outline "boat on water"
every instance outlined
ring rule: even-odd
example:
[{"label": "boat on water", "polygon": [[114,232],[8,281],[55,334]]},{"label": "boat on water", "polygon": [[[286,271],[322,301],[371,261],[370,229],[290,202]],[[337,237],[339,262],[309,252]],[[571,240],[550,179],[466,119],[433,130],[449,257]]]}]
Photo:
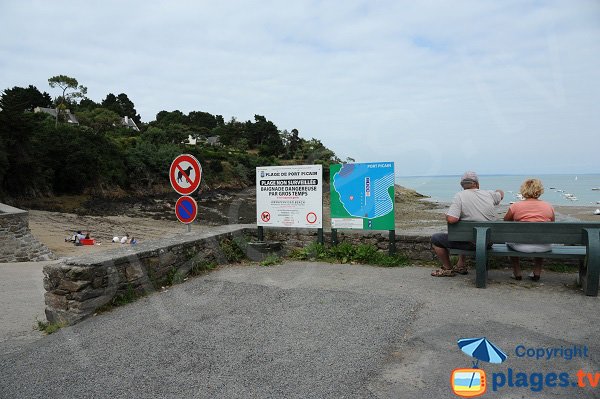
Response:
[{"label": "boat on water", "polygon": [[600,215],[600,209],[596,209],[594,212],[595,215]]},{"label": "boat on water", "polygon": [[595,187],[591,189],[594,191],[600,191],[600,187]]}]

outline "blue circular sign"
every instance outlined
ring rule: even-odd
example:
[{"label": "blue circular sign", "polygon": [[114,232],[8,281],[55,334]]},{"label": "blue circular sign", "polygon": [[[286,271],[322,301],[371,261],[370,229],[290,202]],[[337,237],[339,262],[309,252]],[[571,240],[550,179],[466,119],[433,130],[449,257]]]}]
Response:
[{"label": "blue circular sign", "polygon": [[197,204],[195,200],[191,197],[187,196],[181,196],[176,203],[175,210],[176,215],[179,221],[183,223],[188,224],[194,221],[197,215]]}]

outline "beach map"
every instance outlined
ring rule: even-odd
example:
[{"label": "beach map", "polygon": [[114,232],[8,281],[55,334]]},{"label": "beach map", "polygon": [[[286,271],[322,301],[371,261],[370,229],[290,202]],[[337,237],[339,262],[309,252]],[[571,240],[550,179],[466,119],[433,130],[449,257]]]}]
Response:
[{"label": "beach map", "polygon": [[332,228],[338,228],[377,230],[391,230],[395,229],[394,216],[394,188],[395,178],[393,162],[378,162],[374,163],[359,163],[331,165],[330,170],[331,212]]}]

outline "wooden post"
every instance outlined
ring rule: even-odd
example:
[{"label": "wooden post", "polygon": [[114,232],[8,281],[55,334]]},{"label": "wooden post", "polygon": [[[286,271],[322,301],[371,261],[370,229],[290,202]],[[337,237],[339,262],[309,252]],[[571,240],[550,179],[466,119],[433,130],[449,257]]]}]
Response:
[{"label": "wooden post", "polygon": [[394,256],[396,252],[395,239],[395,230],[389,230],[389,254],[390,256]]}]

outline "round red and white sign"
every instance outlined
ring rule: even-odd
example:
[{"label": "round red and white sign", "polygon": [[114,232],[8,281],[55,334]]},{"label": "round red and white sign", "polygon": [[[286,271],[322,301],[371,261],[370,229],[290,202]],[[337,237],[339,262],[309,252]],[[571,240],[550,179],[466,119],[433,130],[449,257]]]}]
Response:
[{"label": "round red and white sign", "polygon": [[188,195],[194,192],[199,187],[202,176],[202,168],[199,161],[193,156],[189,154],[182,154],[175,158],[170,167],[169,176],[171,184],[176,192],[182,195]]},{"label": "round red and white sign", "polygon": [[261,218],[263,222],[269,222],[270,218],[270,213],[266,211],[265,211],[261,213]]},{"label": "round red and white sign", "polygon": [[317,220],[317,216],[315,212],[309,212],[306,217],[307,222],[310,224],[314,224]]}]

